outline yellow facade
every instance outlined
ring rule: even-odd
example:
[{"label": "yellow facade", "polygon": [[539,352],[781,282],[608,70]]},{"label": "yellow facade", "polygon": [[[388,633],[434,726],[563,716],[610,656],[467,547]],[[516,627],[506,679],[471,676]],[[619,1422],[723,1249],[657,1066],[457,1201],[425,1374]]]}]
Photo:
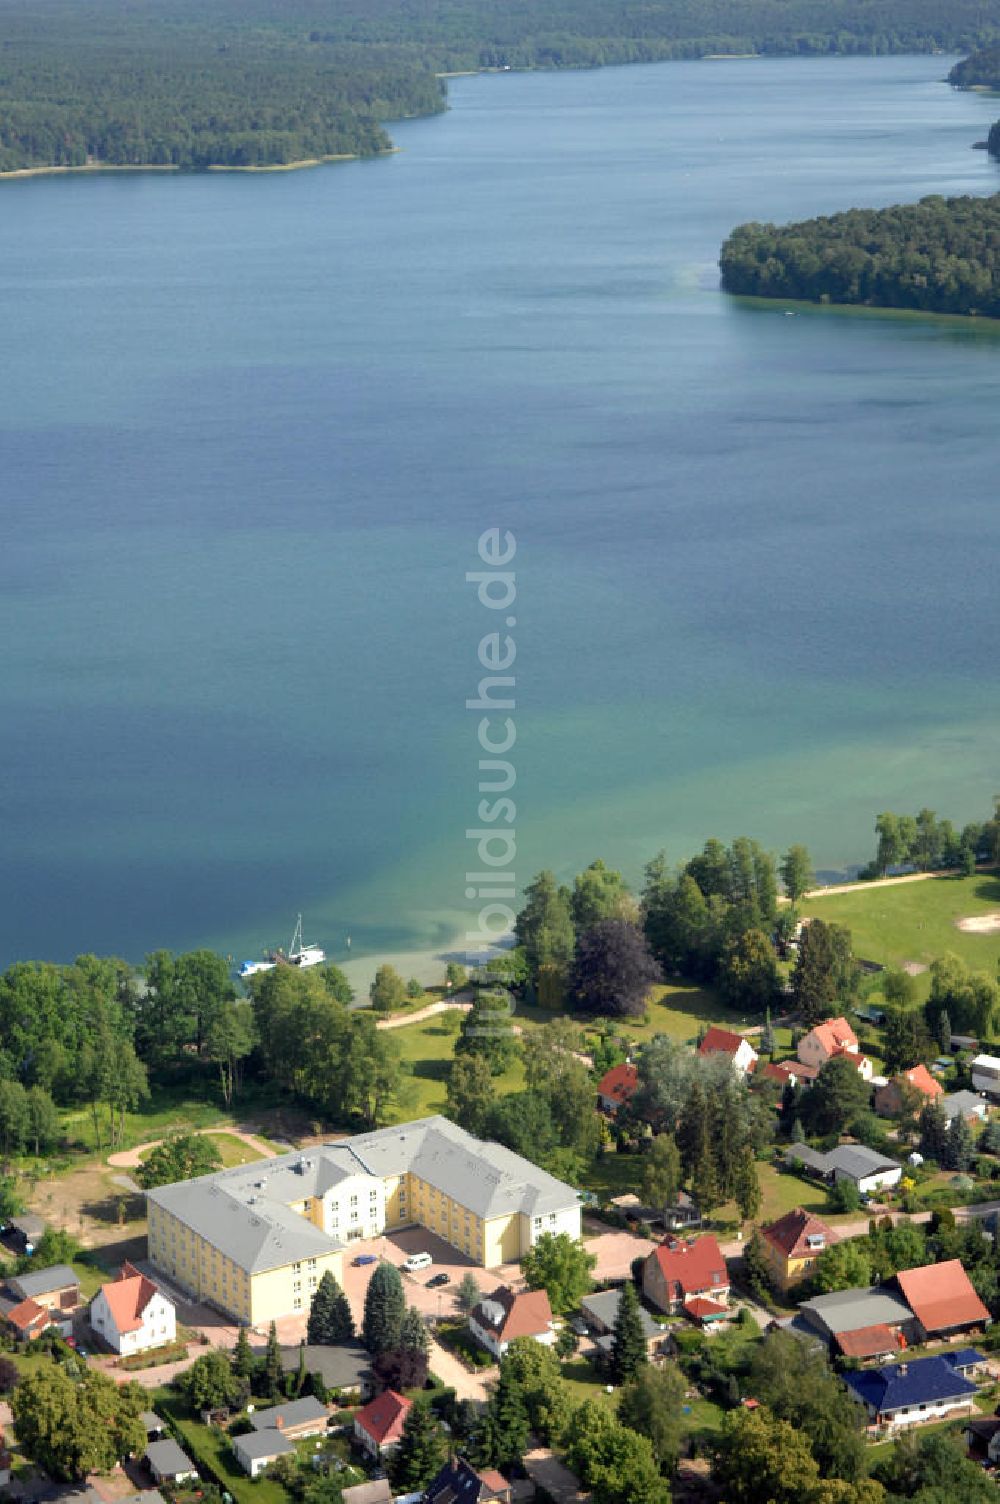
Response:
[{"label": "yellow facade", "polygon": [[244,1324],[253,1324],[309,1309],[313,1292],[323,1273],[329,1269],[340,1283],[343,1278],[343,1254],[339,1251],[250,1275],[208,1242],[162,1208],[149,1203],[148,1251],[153,1263],[198,1301],[214,1306]]},{"label": "yellow facade", "polygon": [[783,1292],[811,1275],[818,1254],[793,1257],[788,1256],[765,1238],[764,1243],[769,1274],[775,1287]]}]

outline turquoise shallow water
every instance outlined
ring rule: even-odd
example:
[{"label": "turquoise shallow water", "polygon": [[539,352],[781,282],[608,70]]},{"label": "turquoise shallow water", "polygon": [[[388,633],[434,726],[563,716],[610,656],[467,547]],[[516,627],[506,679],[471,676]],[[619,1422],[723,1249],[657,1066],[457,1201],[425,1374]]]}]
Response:
[{"label": "turquoise shallow water", "polygon": [[869,855],[874,812],[929,804],[962,820],[985,812],[997,780],[996,479],[1000,336],[974,325],[735,305],[717,291],[717,247],[733,223],[1000,186],[997,166],[973,150],[998,105],[941,84],[949,59],[900,58],[710,63],[455,80],[449,116],[396,127],[396,157],[293,174],[69,177],[0,184],[0,474],[3,478],[0,616],[3,779],[0,812],[0,959],[211,944],[240,955],[287,936],[296,910],[333,954],[443,945],[465,921],[466,827],[477,824],[475,718],[467,714],[484,614],[464,580],[481,530],[495,524],[516,533],[518,880],[547,862],[566,875],[599,853],[635,872],[661,844],[680,857],[710,833],[808,842],[821,866],[834,871]]}]

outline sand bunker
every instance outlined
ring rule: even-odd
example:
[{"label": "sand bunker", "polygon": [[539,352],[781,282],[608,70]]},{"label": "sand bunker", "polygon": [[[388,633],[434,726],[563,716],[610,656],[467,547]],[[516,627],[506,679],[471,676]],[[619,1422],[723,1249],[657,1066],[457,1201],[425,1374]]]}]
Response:
[{"label": "sand bunker", "polygon": [[961,932],[976,934],[991,934],[1000,932],[1000,911],[989,914],[962,918],[955,921],[957,927]]}]

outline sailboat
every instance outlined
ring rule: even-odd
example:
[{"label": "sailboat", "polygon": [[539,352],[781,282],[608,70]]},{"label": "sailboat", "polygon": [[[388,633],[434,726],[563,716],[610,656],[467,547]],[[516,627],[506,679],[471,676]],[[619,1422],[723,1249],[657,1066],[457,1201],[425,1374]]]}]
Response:
[{"label": "sailboat", "polygon": [[292,965],[303,969],[322,964],[326,959],[326,954],[319,946],[303,944],[302,916],[300,912],[297,919],[291,942],[287,953],[280,948],[267,952],[264,960],[260,961],[245,960],[238,969],[240,978],[245,979],[254,975],[272,970],[278,965]]}]

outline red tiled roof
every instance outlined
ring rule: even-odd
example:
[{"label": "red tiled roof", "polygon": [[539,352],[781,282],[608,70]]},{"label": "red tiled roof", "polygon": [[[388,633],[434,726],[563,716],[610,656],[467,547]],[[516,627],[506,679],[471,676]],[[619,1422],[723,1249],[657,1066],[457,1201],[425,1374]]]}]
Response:
[{"label": "red tiled roof", "polygon": [[903,1296],[926,1331],[931,1333],[957,1327],[989,1322],[989,1313],[974,1289],[960,1260],[952,1259],[945,1262],[898,1272],[896,1279]]},{"label": "red tiled roof", "polygon": [[790,1211],[773,1223],[760,1229],[763,1237],[787,1257],[800,1257],[818,1251],[809,1246],[807,1239],[811,1236],[823,1236],[827,1246],[837,1241],[837,1234],[818,1218],[799,1207]]},{"label": "red tiled roof", "polygon": [[729,1308],[725,1305],[705,1297],[695,1296],[685,1301],[683,1309],[692,1318],[698,1320],[710,1319],[729,1314]]},{"label": "red tiled roof", "polygon": [[413,1402],[392,1390],[387,1390],[357,1412],[354,1419],[378,1446],[400,1439],[404,1422]]},{"label": "red tiled roof", "polygon": [[8,1310],[6,1319],[21,1332],[27,1332],[41,1320],[44,1325],[48,1325],[52,1321],[51,1313],[32,1299],[28,1298]]},{"label": "red tiled roof", "polygon": [[919,1064],[910,1070],[904,1073],[904,1079],[912,1086],[928,1098],[934,1098],[943,1094],[943,1088],[940,1082],[933,1077],[925,1065]]},{"label": "red tiled roof", "polygon": [[[501,1286],[478,1304],[472,1314],[477,1323],[500,1341],[509,1342],[518,1337],[533,1337],[549,1331],[553,1318],[548,1294],[544,1289],[514,1293],[509,1287]],[[503,1313],[499,1324],[490,1318],[490,1314],[485,1308],[491,1303],[498,1305]]]},{"label": "red tiled roof", "polygon": [[856,1052],[858,1045],[857,1036],[844,1017],[830,1018],[815,1026],[811,1032],[823,1046],[827,1054],[834,1054],[838,1048],[851,1053]]},{"label": "red tiled roof", "polygon": [[605,1074],[598,1086],[598,1095],[612,1099],[619,1104],[626,1101],[634,1092],[638,1085],[638,1071],[634,1065],[626,1063],[614,1066]]},{"label": "red tiled roof", "polygon": [[724,1053],[734,1057],[744,1043],[749,1043],[743,1036],[721,1028],[713,1026],[708,1031],[699,1047],[698,1054],[703,1055],[714,1053]]},{"label": "red tiled roof", "polygon": [[842,1332],[835,1337],[836,1345],[844,1356],[860,1359],[878,1356],[890,1352],[899,1345],[899,1339],[888,1325],[876,1324],[851,1331]]},{"label": "red tiled roof", "polygon": [[505,1492],[510,1486],[506,1478],[497,1469],[485,1468],[478,1470],[480,1479],[492,1492]]},{"label": "red tiled roof", "polygon": [[671,1299],[696,1295],[708,1290],[729,1288],[729,1278],[727,1268],[716,1238],[711,1234],[690,1241],[670,1240],[662,1244],[651,1253],[650,1257],[656,1260],[666,1283]]},{"label": "red tiled roof", "polygon": [[145,1309],[157,1292],[156,1286],[130,1264],[125,1264],[118,1279],[102,1286],[102,1290],[116,1328],[120,1334],[141,1329]]}]

